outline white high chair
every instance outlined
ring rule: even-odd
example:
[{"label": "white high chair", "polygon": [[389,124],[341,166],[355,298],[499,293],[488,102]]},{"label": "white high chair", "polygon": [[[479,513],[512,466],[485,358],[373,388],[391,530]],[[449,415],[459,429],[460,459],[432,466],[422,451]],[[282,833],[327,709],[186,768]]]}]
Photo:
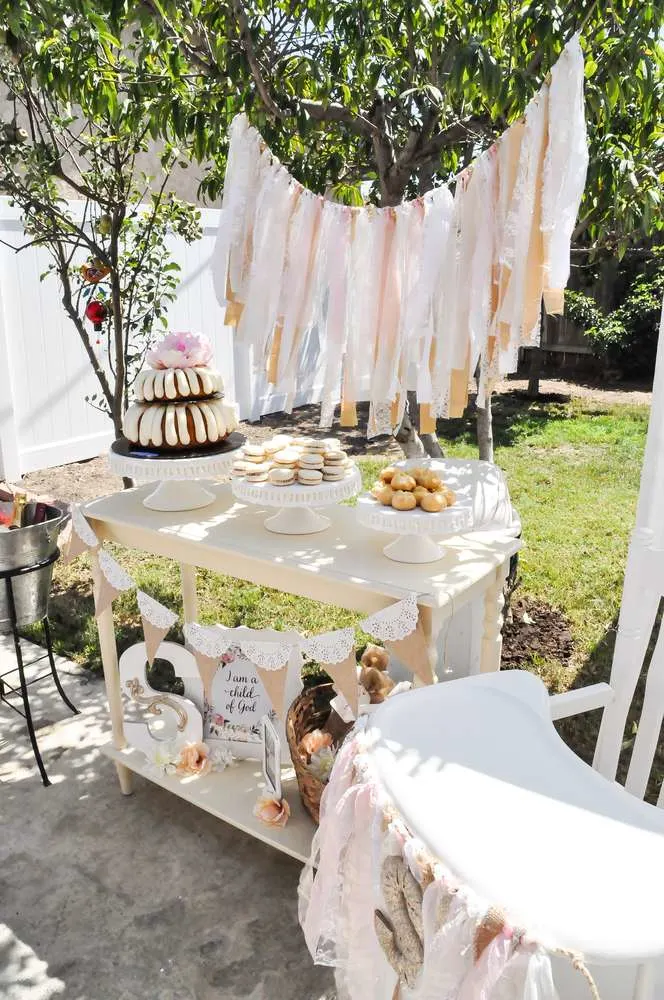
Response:
[{"label": "white high chair", "polygon": [[[597,983],[602,1000],[645,1000],[664,995],[664,810],[643,802],[664,715],[664,628],[660,630],[649,665],[643,705],[624,789],[615,779],[625,726],[664,588],[664,340],[661,330],[652,407],[635,529],[629,550],[614,659],[609,684],[599,684],[549,698],[543,684],[530,673],[515,671],[466,678],[426,688],[386,701],[371,717],[369,727],[378,738],[371,751],[383,785],[413,833],[465,883],[552,950],[582,954]],[[604,708],[593,768],[586,765],[559,738],[551,721],[597,708]],[[554,975],[561,998],[588,997],[588,985],[564,962],[554,962]]]}]

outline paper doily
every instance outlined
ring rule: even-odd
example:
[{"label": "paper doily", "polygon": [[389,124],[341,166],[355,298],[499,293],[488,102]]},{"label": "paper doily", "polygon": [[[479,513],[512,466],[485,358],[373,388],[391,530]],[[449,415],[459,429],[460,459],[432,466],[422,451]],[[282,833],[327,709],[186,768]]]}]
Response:
[{"label": "paper doily", "polygon": [[288,662],[294,643],[287,643],[256,641],[239,639],[238,643],[244,655],[254,664],[264,670],[279,670]]},{"label": "paper doily", "polygon": [[99,541],[95,533],[87,520],[81,511],[79,506],[74,506],[71,510],[71,516],[72,528],[75,532],[85,544],[92,548],[97,548],[99,545]]},{"label": "paper doily", "polygon": [[202,626],[193,622],[184,624],[184,635],[187,642],[194,650],[206,656],[213,657],[219,657],[226,652],[232,642],[232,638],[226,634],[226,631],[214,626]]},{"label": "paper doily", "polygon": [[153,625],[158,628],[170,629],[177,620],[178,615],[142,591],[137,590],[137,601],[141,615],[145,618]]},{"label": "paper doily", "polygon": [[417,603],[417,595],[413,593],[402,600],[368,617],[359,624],[362,630],[375,637],[385,641],[393,641],[402,639],[414,631],[417,626],[419,618],[419,609]]},{"label": "paper doily", "polygon": [[301,648],[307,658],[323,664],[333,664],[340,663],[347,658],[354,646],[355,640],[355,631],[353,627],[337,630],[309,637],[302,640]]},{"label": "paper doily", "polygon": [[135,584],[133,580],[130,576],[122,567],[109,553],[102,549],[98,552],[99,566],[101,571],[106,580],[115,590],[124,591],[134,588]]}]

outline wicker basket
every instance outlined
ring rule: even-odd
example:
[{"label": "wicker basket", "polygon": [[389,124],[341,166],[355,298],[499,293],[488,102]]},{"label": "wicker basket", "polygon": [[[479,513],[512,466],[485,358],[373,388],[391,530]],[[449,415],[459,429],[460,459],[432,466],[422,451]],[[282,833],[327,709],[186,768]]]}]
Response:
[{"label": "wicker basket", "polygon": [[[287,714],[286,731],[291,757],[296,774],[300,794],[304,807],[318,825],[320,801],[325,785],[307,769],[307,756],[300,751],[299,743],[306,734],[316,729],[323,729],[331,712],[330,703],[336,695],[332,684],[326,683],[304,689],[291,706]],[[353,727],[348,723],[347,730]]]}]

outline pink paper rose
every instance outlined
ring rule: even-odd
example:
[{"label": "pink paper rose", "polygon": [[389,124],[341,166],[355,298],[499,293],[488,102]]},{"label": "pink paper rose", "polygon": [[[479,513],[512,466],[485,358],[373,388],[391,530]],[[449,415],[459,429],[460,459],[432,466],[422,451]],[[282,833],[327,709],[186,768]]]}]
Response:
[{"label": "pink paper rose", "polygon": [[206,366],[211,361],[213,354],[212,345],[208,338],[201,335],[187,332],[167,334],[147,356],[147,362],[153,369],[185,368]]},{"label": "pink paper rose", "polygon": [[176,773],[181,776],[203,776],[209,773],[212,768],[212,762],[209,749],[205,743],[199,742],[185,744],[180,753],[176,765]]},{"label": "pink paper rose", "polygon": [[290,816],[290,808],[288,803],[285,799],[279,800],[275,798],[267,797],[260,797],[255,806],[253,812],[254,816],[267,826],[284,828]]},{"label": "pink paper rose", "polygon": [[324,748],[331,747],[332,743],[332,737],[330,733],[321,731],[320,729],[316,729],[304,735],[301,741],[300,746],[303,752],[309,756],[313,755]]}]

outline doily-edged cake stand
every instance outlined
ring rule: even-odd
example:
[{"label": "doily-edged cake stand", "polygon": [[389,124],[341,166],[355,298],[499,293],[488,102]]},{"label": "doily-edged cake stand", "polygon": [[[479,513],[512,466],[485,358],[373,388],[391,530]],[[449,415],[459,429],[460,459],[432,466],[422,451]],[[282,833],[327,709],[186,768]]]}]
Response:
[{"label": "doily-edged cake stand", "polygon": [[132,444],[125,439],[115,440],[109,451],[109,466],[111,471],[144,483],[154,483],[156,488],[143,499],[144,507],[158,511],[182,511],[203,508],[215,501],[216,496],[209,488],[209,478],[229,472],[246,438],[241,433],[233,432],[220,444],[205,450],[192,451],[187,453],[159,454]]},{"label": "doily-edged cake stand", "polygon": [[331,520],[314,509],[332,505],[351,498],[359,492],[362,483],[359,471],[355,466],[350,475],[337,482],[325,482],[312,486],[307,486],[297,483],[287,486],[276,486],[268,482],[253,483],[241,478],[231,480],[232,493],[237,499],[260,506],[279,508],[277,513],[264,520],[264,527],[269,531],[286,534],[309,534],[325,530],[329,525]]},{"label": "doily-edged cake stand", "polygon": [[406,471],[410,468],[426,468],[438,474],[456,494],[456,501],[452,506],[435,513],[422,511],[419,507],[408,511],[400,511],[392,507],[383,505],[368,494],[361,495],[356,506],[358,520],[364,526],[397,536],[394,540],[388,543],[383,550],[386,556],[395,561],[407,563],[428,563],[439,559],[446,553],[439,539],[453,536],[472,529],[474,501],[471,481],[455,473],[459,463],[453,461],[413,459],[393,464],[401,470]]}]

